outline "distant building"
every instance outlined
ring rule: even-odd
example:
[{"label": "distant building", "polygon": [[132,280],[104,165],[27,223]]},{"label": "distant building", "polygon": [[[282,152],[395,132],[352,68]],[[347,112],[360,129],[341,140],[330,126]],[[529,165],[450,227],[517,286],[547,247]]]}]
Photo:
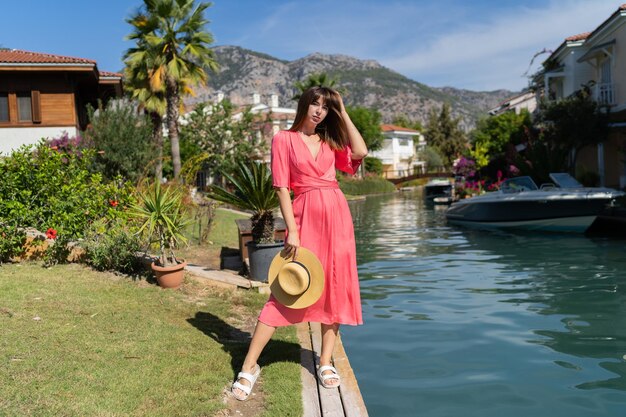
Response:
[{"label": "distant building", "polygon": [[425,148],[426,144],[424,137],[419,131],[394,125],[384,124],[380,126],[384,136],[382,149],[369,152],[369,156],[377,158],[382,161],[383,169],[383,175],[387,178],[395,178],[407,176],[413,174],[416,170],[419,172],[426,172],[425,162],[418,159],[419,152]]},{"label": "distant building", "polygon": [[[267,97],[268,101],[263,103],[261,94],[255,92],[251,96],[250,102],[246,105],[239,108],[232,116],[234,120],[241,118],[245,109],[249,108],[256,119],[254,135],[259,139],[265,141],[266,147],[266,151],[259,160],[265,163],[270,163],[271,157],[271,141],[274,135],[281,130],[286,130],[290,128],[294,121],[296,113],[296,108],[282,107],[279,104],[279,98],[277,94],[271,94]],[[213,183],[213,179],[209,172],[202,170],[198,174],[197,181],[197,185],[202,188]],[[217,91],[215,98],[216,103],[222,101],[225,97],[221,91]],[[188,113],[181,117],[181,123],[186,125]]]},{"label": "distant building", "polygon": [[268,150],[264,156],[264,162],[270,162],[270,147],[273,136],[281,130],[286,130],[291,128],[295,119],[296,109],[288,107],[279,107],[279,96],[274,93],[269,95],[269,101],[265,103],[261,103],[261,95],[253,92],[252,97],[251,112],[259,117],[262,122],[260,128],[257,132],[258,137],[262,137],[266,142]]},{"label": "distant building", "polygon": [[122,95],[122,74],[99,70],[95,61],[87,59],[10,49],[0,49],[0,154],[6,155],[22,145],[36,143],[42,138],[60,137],[63,131],[74,137],[80,130],[86,129],[88,121],[86,108],[89,103],[96,108],[98,100],[107,101]]},{"label": "distant building", "polygon": [[508,112],[514,112],[519,115],[522,110],[526,110],[531,114],[537,109],[537,96],[535,92],[527,91],[506,99],[493,108],[488,111],[490,115],[494,116]]}]

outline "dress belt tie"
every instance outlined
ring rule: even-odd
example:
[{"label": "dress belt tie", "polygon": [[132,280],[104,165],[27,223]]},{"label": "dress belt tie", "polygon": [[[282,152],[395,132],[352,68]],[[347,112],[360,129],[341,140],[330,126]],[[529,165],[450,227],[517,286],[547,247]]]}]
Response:
[{"label": "dress belt tie", "polygon": [[294,196],[296,197],[300,195],[314,190],[329,189],[339,189],[339,185],[336,183],[334,184],[330,184],[326,186],[319,186],[303,187],[297,190],[297,192],[294,188]]}]

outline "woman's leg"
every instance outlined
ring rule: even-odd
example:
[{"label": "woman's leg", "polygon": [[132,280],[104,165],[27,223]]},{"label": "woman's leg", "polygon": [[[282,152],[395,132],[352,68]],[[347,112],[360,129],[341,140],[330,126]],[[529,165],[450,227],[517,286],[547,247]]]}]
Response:
[{"label": "woman's leg", "polygon": [[[322,339],[322,346],[320,358],[320,366],[331,365],[331,360],[339,328],[339,324],[335,323],[330,325],[321,323]],[[325,381],[330,385],[334,385],[339,382],[336,378],[331,378]],[[325,371],[323,374],[325,375],[333,373],[330,371]]]},{"label": "woman's leg", "polygon": [[[243,363],[241,371],[247,373],[253,373],[259,357],[265,347],[273,335],[276,329],[275,327],[269,326],[259,321],[258,321],[246,356]],[[240,379],[239,382],[243,385],[249,386],[251,384],[245,379]],[[237,388],[233,388],[233,392],[238,395],[245,394]]]}]

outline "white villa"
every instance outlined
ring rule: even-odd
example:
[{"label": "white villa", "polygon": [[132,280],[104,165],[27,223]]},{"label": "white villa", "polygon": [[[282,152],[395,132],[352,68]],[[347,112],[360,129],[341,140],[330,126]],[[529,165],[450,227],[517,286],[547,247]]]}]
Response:
[{"label": "white villa", "polygon": [[591,32],[587,32],[566,38],[544,63],[545,72],[544,79],[546,98],[556,100],[568,97],[585,85],[590,87],[596,101],[610,108],[610,131],[608,140],[597,145],[586,147],[580,151],[577,161],[577,169],[596,172],[599,176],[601,185],[621,188],[626,187],[626,95],[626,4],[618,7],[616,11]]},{"label": "white villa", "polygon": [[418,153],[425,148],[426,144],[424,137],[419,131],[394,125],[384,124],[380,126],[384,136],[383,146],[382,149],[370,152],[369,156],[377,158],[381,160],[383,165],[383,175],[387,178],[395,178],[407,176],[413,174],[416,169],[423,173],[426,169],[425,162],[418,160]]}]

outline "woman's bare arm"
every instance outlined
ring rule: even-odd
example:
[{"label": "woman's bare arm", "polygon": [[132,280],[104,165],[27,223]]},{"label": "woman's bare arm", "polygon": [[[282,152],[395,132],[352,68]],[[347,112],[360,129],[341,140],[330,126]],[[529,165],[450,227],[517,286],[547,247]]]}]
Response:
[{"label": "woman's bare arm", "polygon": [[339,100],[341,109],[341,115],[346,125],[348,132],[352,154],[352,159],[362,159],[366,157],[368,153],[367,147],[364,140],[362,136],[351,120],[347,112],[343,103],[343,99],[339,96]]},{"label": "woman's bare arm", "polygon": [[279,199],[280,209],[286,224],[287,230],[287,238],[285,244],[285,248],[290,255],[296,256],[297,249],[300,245],[300,242],[298,230],[295,220],[292,203],[289,191],[286,187],[280,187],[279,188],[275,188],[275,190]]}]

